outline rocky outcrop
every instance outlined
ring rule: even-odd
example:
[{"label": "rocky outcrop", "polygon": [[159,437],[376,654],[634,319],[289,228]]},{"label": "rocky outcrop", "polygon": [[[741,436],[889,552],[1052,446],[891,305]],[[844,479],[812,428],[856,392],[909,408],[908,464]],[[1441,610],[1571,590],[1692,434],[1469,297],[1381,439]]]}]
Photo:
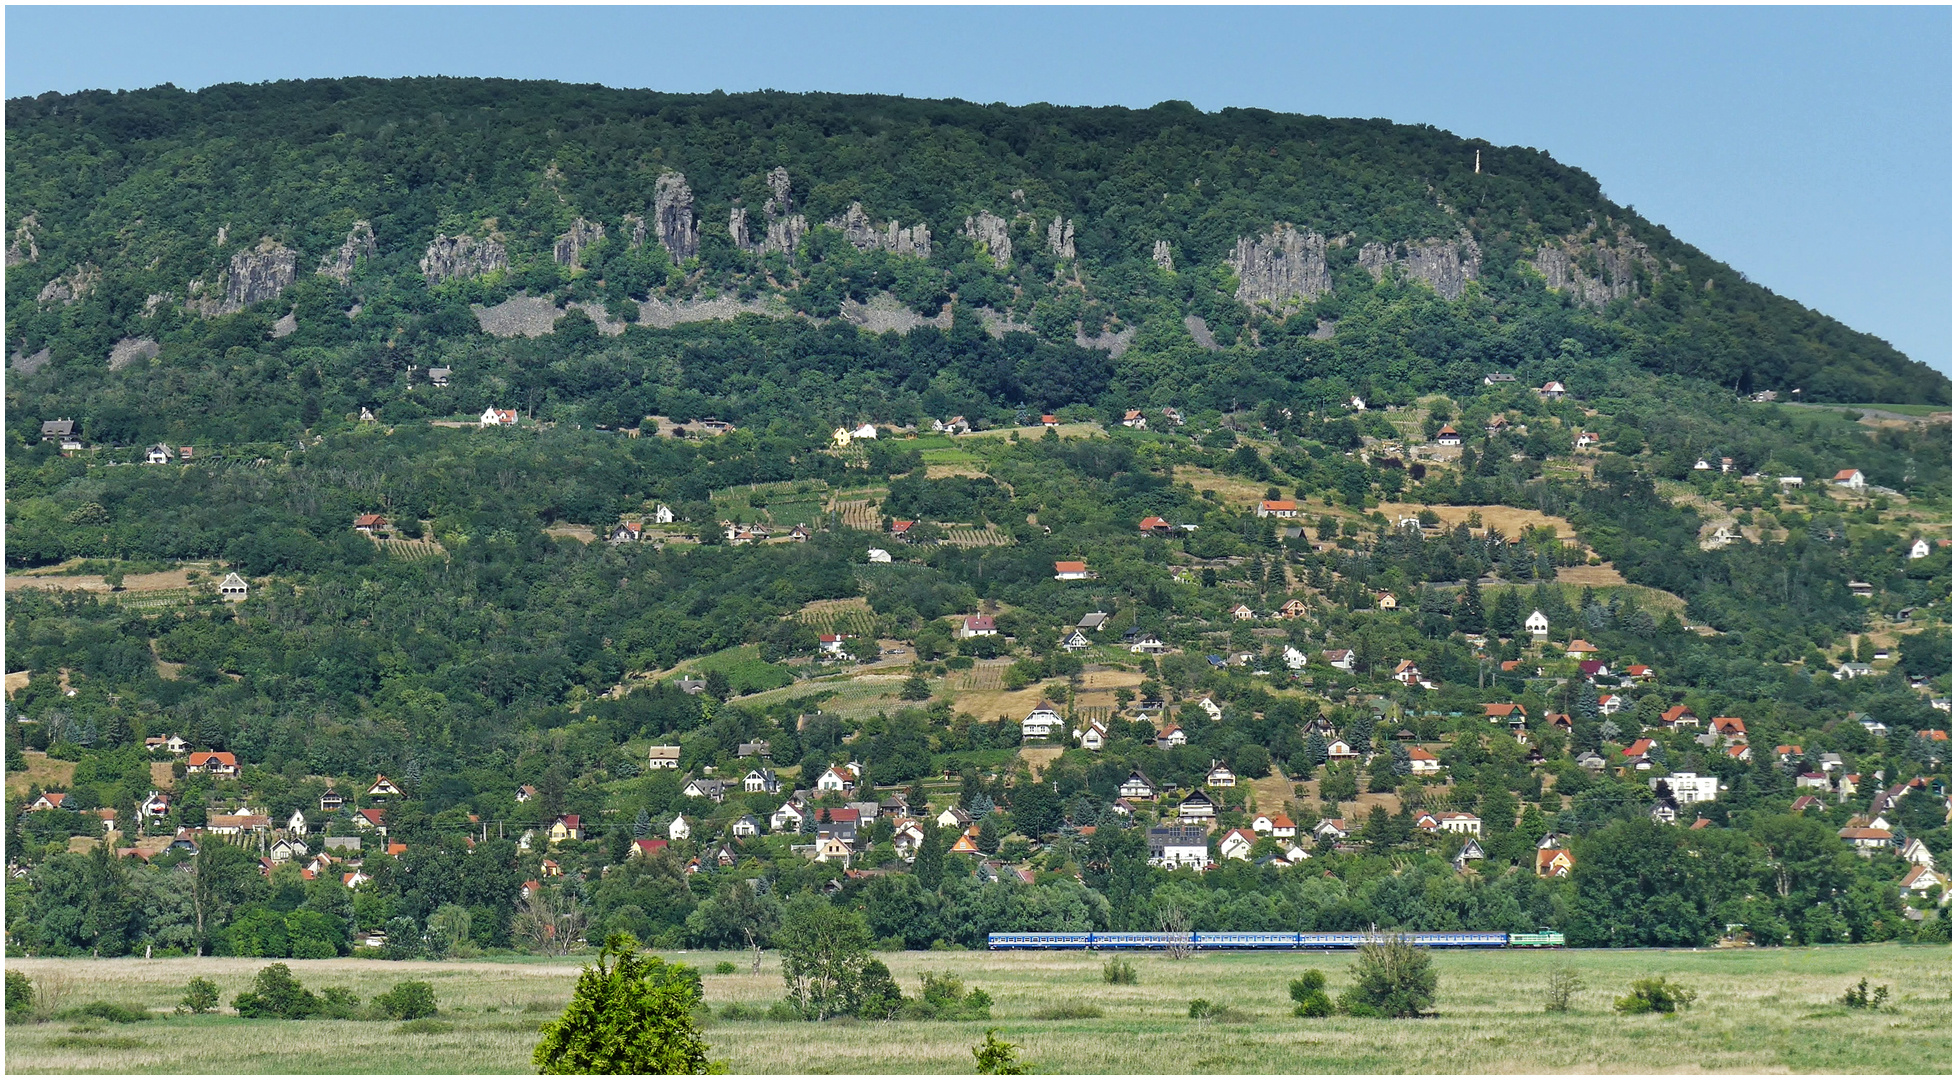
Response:
[{"label": "rocky outcrop", "polygon": [[323,256],[317,271],[319,275],[331,277],[343,283],[348,281],[358,261],[373,256],[377,253],[377,239],[369,222],[363,220],[355,222],[342,245],[338,249]]},{"label": "rocky outcrop", "polygon": [[867,305],[851,299],[845,299],[841,306],[841,318],[870,333],[877,334],[888,332],[907,334],[920,326],[931,326],[948,331],[952,326],[952,314],[950,305],[946,305],[936,316],[928,318],[920,315],[887,292],[880,292],[872,295]]},{"label": "rocky outcrop", "polygon": [[1547,288],[1571,295],[1578,303],[1600,309],[1617,300],[1636,296],[1639,292],[1638,271],[1641,266],[1647,274],[1656,274],[1660,265],[1644,244],[1630,237],[1628,230],[1620,228],[1614,237],[1598,235],[1599,230],[1593,228],[1577,235],[1543,242],[1530,264],[1544,277]]},{"label": "rocky outcrop", "polygon": [[979,308],[980,320],[985,331],[996,340],[1012,332],[1037,333],[1036,327],[1031,324],[1015,322],[1009,314],[1000,312],[989,307]]},{"label": "rocky outcrop", "polygon": [[533,338],[551,334],[563,313],[550,298],[516,295],[493,307],[472,303],[471,308],[484,332],[494,337],[509,338],[520,336]]},{"label": "rocky outcrop", "polygon": [[1156,240],[1153,246],[1152,259],[1157,266],[1166,271],[1174,271],[1174,264],[1171,246],[1167,240]]},{"label": "rocky outcrop", "polygon": [[965,219],[963,234],[975,242],[981,256],[989,257],[996,267],[1004,268],[1010,266],[1012,261],[1012,246],[1009,234],[1009,222],[987,211]]},{"label": "rocky outcrop", "polygon": [[5,266],[11,266],[38,261],[39,253],[35,232],[38,227],[37,215],[28,214],[18,222],[11,236],[5,255]]},{"label": "rocky outcrop", "polygon": [[580,216],[573,224],[568,232],[556,238],[553,247],[553,259],[560,266],[578,267],[580,257],[584,249],[604,239],[605,231],[603,224],[590,222]]},{"label": "rocky outcrop", "polygon": [[603,305],[593,301],[583,301],[566,304],[565,312],[574,309],[581,311],[593,321],[601,335],[614,336],[623,334],[628,324],[622,320],[613,319],[606,311]]},{"label": "rocky outcrop", "polygon": [[1377,280],[1383,278],[1388,267],[1398,267],[1406,279],[1424,282],[1444,299],[1457,300],[1464,292],[1466,283],[1478,277],[1481,264],[1481,255],[1477,243],[1465,236],[1457,240],[1430,239],[1389,244],[1369,243],[1361,247],[1357,262]]},{"label": "rocky outcrop", "polygon": [[732,297],[716,297],[688,300],[672,303],[654,297],[640,302],[639,324],[667,328],[684,323],[712,321],[730,321],[743,314],[757,314],[772,317],[785,317],[792,314],[780,297],[745,301]]},{"label": "rocky outcrop", "polygon": [[495,239],[478,239],[467,236],[450,237],[445,235],[437,235],[418,264],[426,280],[433,284],[454,280],[473,278],[509,267],[507,253],[503,245]]},{"label": "rocky outcrop", "polygon": [[623,216],[629,248],[636,249],[643,245],[648,235],[648,228],[645,220],[642,216],[635,214],[627,214]]},{"label": "rocky outcrop", "polygon": [[90,294],[101,281],[101,271],[92,264],[81,264],[67,274],[55,278],[46,283],[37,296],[37,302],[42,308],[54,305],[68,306]]},{"label": "rocky outcrop", "polygon": [[147,295],[142,310],[142,317],[149,318],[155,315],[161,309],[176,302],[174,294],[168,293],[159,293]]},{"label": "rocky outcrop", "polygon": [[841,218],[833,219],[825,224],[841,231],[854,247],[861,251],[880,249],[899,255],[907,255],[928,259],[931,253],[931,236],[927,225],[921,222],[907,228],[901,227],[894,219],[879,226],[872,222],[860,203],[853,203]]},{"label": "rocky outcrop", "polygon": [[1228,261],[1239,280],[1236,298],[1247,305],[1258,304],[1276,307],[1298,300],[1314,300],[1331,291],[1332,285],[1326,262],[1327,238],[1311,230],[1299,230],[1287,223],[1280,223],[1269,233],[1261,236],[1240,238]]},{"label": "rocky outcrop", "polygon": [[1184,317],[1182,324],[1199,347],[1207,351],[1215,351],[1221,348],[1204,319],[1192,314]]},{"label": "rocky outcrop", "polygon": [[1073,221],[1057,216],[1046,229],[1048,247],[1051,254],[1061,258],[1076,258]]},{"label": "rocky outcrop", "polygon": [[660,175],[655,185],[652,226],[660,241],[677,264],[697,256],[699,240],[698,225],[694,212],[693,195],[682,173],[668,172]]},{"label": "rocky outcrop", "polygon": [[1314,340],[1330,340],[1334,338],[1336,333],[1337,320],[1330,320],[1320,319],[1308,337]]},{"label": "rocky outcrop", "polygon": [[117,371],[137,363],[154,359],[160,355],[160,344],[154,340],[147,338],[123,338],[111,348],[108,359],[108,366],[111,371]]},{"label": "rocky outcrop", "polygon": [[31,375],[39,371],[51,361],[51,348],[44,347],[32,354],[16,353],[10,360],[11,369],[22,374]]},{"label": "rocky outcrop", "polygon": [[276,298],[296,280],[297,252],[265,236],[255,249],[236,253],[231,258],[225,292],[225,306],[233,311],[240,310],[262,301]]},{"label": "rocky outcrop", "polygon": [[[763,204],[760,236],[753,235],[748,212],[744,207],[734,207],[730,212],[730,232],[737,247],[758,255],[781,254],[793,257],[808,229],[806,216],[794,212],[791,178],[785,168],[777,166],[765,176],[771,195]],[[852,242],[857,242],[861,233],[868,230],[868,219],[864,214],[859,235],[851,235]],[[923,234],[925,254],[928,258],[929,243],[928,229]],[[839,220],[830,224],[840,229],[846,228]],[[853,213],[861,214],[860,205],[851,207]]]},{"label": "rocky outcrop", "polygon": [[298,327],[295,310],[289,312],[274,323],[270,333],[272,338],[277,339],[285,337],[295,333]]},{"label": "rocky outcrop", "polygon": [[1137,327],[1130,326],[1118,332],[1111,332],[1104,329],[1094,337],[1087,336],[1083,327],[1077,326],[1074,342],[1078,347],[1108,351],[1113,358],[1119,358],[1129,347],[1137,332]]}]

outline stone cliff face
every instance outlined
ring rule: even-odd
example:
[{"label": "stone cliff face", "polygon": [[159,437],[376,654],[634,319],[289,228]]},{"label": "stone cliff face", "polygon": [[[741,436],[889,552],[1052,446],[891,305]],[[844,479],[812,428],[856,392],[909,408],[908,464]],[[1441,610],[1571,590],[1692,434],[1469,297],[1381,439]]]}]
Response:
[{"label": "stone cliff face", "polygon": [[10,266],[38,261],[39,253],[35,232],[38,227],[36,215],[28,214],[19,221],[10,239],[5,255],[5,265]]},{"label": "stone cliff face", "polygon": [[1008,230],[1009,224],[1006,220],[983,210],[978,215],[966,218],[963,233],[979,246],[982,255],[989,256],[996,266],[1004,268],[1012,264],[1012,246]]},{"label": "stone cliff face", "polygon": [[871,221],[860,203],[853,203],[841,218],[833,219],[825,224],[843,232],[852,245],[860,251],[883,249],[894,254],[915,256],[928,259],[931,252],[931,236],[927,225],[921,222],[905,229],[894,219],[879,226]]},{"label": "stone cliff face", "polygon": [[207,287],[202,280],[190,282],[188,309],[210,317],[232,314],[261,301],[275,298],[296,280],[297,252],[265,236],[255,248],[237,252],[232,257],[216,288]]},{"label": "stone cliff face", "polygon": [[1049,250],[1053,255],[1062,258],[1075,258],[1074,225],[1072,220],[1057,216],[1047,227],[1047,239]]},{"label": "stone cliff face", "polygon": [[577,267],[582,252],[586,247],[605,239],[605,230],[603,224],[590,222],[579,216],[568,232],[556,238],[553,247],[553,259],[558,265]]},{"label": "stone cliff face", "polygon": [[1458,299],[1465,289],[1466,282],[1478,278],[1482,257],[1477,244],[1465,236],[1458,240],[1430,239],[1389,244],[1369,243],[1363,246],[1358,255],[1358,263],[1377,280],[1383,277],[1388,266],[1398,266],[1406,278],[1423,282],[1445,299]]},{"label": "stone cliff face", "polygon": [[68,306],[89,295],[101,281],[101,271],[92,264],[81,264],[68,273],[47,282],[37,296],[37,303],[43,307],[56,304]]},{"label": "stone cliff face", "polygon": [[478,240],[473,237],[438,235],[428,248],[419,265],[424,277],[431,283],[440,283],[452,280],[478,277],[486,273],[508,268],[507,252],[501,243],[493,239]]},{"label": "stone cliff face", "polygon": [[1595,228],[1582,233],[1543,243],[1530,263],[1544,277],[1547,289],[1569,293],[1579,303],[1595,308],[1601,308],[1618,299],[1634,297],[1639,293],[1638,271],[1641,266],[1649,274],[1658,272],[1659,264],[1644,244],[1630,237],[1628,230],[1620,229],[1614,237],[1600,235]]},{"label": "stone cliff face", "polygon": [[668,172],[661,175],[655,184],[652,226],[676,264],[697,257],[699,244],[698,225],[694,212],[693,195],[682,173]]},{"label": "stone cliff face", "polygon": [[354,223],[346,239],[338,249],[322,257],[317,273],[344,282],[348,281],[358,260],[374,256],[377,252],[377,240],[369,221],[359,221]]},{"label": "stone cliff face", "polygon": [[1240,280],[1236,296],[1241,303],[1279,306],[1294,300],[1313,300],[1331,291],[1332,286],[1326,263],[1327,238],[1311,230],[1299,230],[1287,223],[1281,223],[1264,236],[1240,238],[1228,262]]},{"label": "stone cliff face", "polygon": [[1152,259],[1157,266],[1166,271],[1174,271],[1174,264],[1171,246],[1167,240],[1156,240],[1153,246]]},{"label": "stone cliff face", "polygon": [[[737,247],[759,255],[780,254],[792,257],[808,229],[807,217],[794,211],[790,177],[786,169],[779,166],[769,172],[766,179],[771,193],[763,206],[763,231],[759,238],[752,236],[748,211],[740,206],[730,210],[730,232]],[[860,207],[852,207],[852,211],[860,211]]]},{"label": "stone cliff face", "polygon": [[629,247],[635,249],[643,246],[648,234],[648,229],[645,220],[641,215],[628,213],[623,216]]}]

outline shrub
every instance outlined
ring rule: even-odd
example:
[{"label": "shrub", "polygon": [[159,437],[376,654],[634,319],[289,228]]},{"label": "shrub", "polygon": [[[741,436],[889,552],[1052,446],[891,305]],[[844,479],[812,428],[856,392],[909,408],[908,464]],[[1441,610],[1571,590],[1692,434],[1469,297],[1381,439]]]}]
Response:
[{"label": "shrub", "polygon": [[102,1001],[94,1001],[65,1011],[59,1015],[63,1019],[98,1019],[115,1023],[132,1023],[150,1020],[150,1016],[146,1009]]},{"label": "shrub", "polygon": [[1869,990],[1867,978],[1863,978],[1853,987],[1846,991],[1842,999],[1843,1004],[1851,1008],[1882,1008],[1889,995],[1889,988],[1885,985],[1876,987],[1872,995]]},{"label": "shrub", "polygon": [[1241,1023],[1250,1021],[1253,1017],[1249,1014],[1230,1006],[1211,1002],[1201,998],[1192,1000],[1189,1004],[1188,1015],[1193,1019],[1222,1023]]},{"label": "shrub", "polygon": [[321,990],[321,1016],[330,1019],[357,1019],[360,1000],[348,987],[326,987]]},{"label": "shrub", "polygon": [[533,1054],[533,1065],[544,1074],[630,1073],[638,1074],[688,1074],[708,1072],[707,1045],[693,1016],[701,997],[701,987],[695,970],[638,953],[638,941],[629,933],[615,933],[608,937],[595,966],[583,969],[572,1000],[559,1019],[546,1025]]},{"label": "shrub", "polygon": [[372,1005],[388,1019],[412,1020],[435,1016],[437,1010],[434,991],[430,983],[419,981],[405,981],[396,984],[390,991],[376,997]]},{"label": "shrub", "polygon": [[255,979],[253,989],[242,993],[234,999],[233,1006],[242,1018],[303,1019],[317,1014],[321,1007],[320,999],[297,982],[287,965],[280,963],[262,968]]},{"label": "shrub", "polygon": [[981,1074],[1004,1075],[1016,1075],[1025,1073],[1025,1066],[1017,1060],[1017,1045],[997,1039],[995,1035],[996,1029],[986,1029],[984,1042],[971,1048],[977,1064],[976,1071]]},{"label": "shrub", "polygon": [[784,999],[771,1003],[765,1013],[765,1019],[776,1022],[784,1022],[797,1021],[803,1019],[801,1012],[792,1001]]},{"label": "shrub", "polygon": [[734,962],[724,960],[717,963],[713,969],[715,974],[720,975],[727,975],[736,973],[738,969]]},{"label": "shrub", "polygon": [[1573,969],[1559,968],[1551,971],[1545,990],[1545,1009],[1549,1012],[1570,1012],[1575,995],[1583,989],[1583,985],[1578,975]]},{"label": "shrub", "polygon": [[1190,1001],[1188,1007],[1188,1016],[1193,1019],[1208,1019],[1214,1014],[1218,1007],[1206,999],[1198,998]]},{"label": "shrub", "polygon": [[18,1011],[32,1011],[35,1001],[34,989],[31,977],[24,972],[16,970],[7,970],[6,975],[5,1006],[7,1013],[12,1014]]},{"label": "shrub", "polygon": [[721,1019],[733,1021],[745,1021],[763,1019],[767,1012],[759,1007],[738,1002],[732,1002],[723,1006],[719,1014]]},{"label": "shrub", "polygon": [[865,963],[859,975],[855,989],[859,1001],[857,1015],[864,1019],[881,1020],[894,1019],[905,1005],[901,990],[893,979],[887,966],[880,960],[871,959]]},{"label": "shrub", "polygon": [[1696,999],[1696,992],[1675,984],[1669,984],[1663,976],[1633,981],[1630,995],[1615,1000],[1614,1007],[1616,1011],[1629,1014],[1652,1013],[1670,1013],[1689,1008]]},{"label": "shrub", "polygon": [[1047,1020],[1101,1019],[1106,1013],[1098,1006],[1080,1003],[1068,1003],[1039,1010],[1034,1015],[1034,1019]]},{"label": "shrub", "polygon": [[1294,1015],[1301,1017],[1318,1018],[1331,1016],[1334,1012],[1334,1004],[1325,991],[1326,977],[1323,972],[1315,969],[1308,969],[1289,984],[1289,995],[1295,1003]]},{"label": "shrub", "polygon": [[220,1002],[220,993],[217,984],[211,980],[200,976],[192,978],[186,985],[184,996],[179,1002],[178,1011],[194,1014],[203,1014],[215,1010]]},{"label": "shrub", "polygon": [[1417,1018],[1434,1003],[1438,975],[1432,970],[1430,957],[1425,950],[1415,947],[1402,936],[1363,944],[1351,968],[1355,984],[1339,997],[1340,1010],[1355,1016],[1394,1018]]},{"label": "shrub", "polygon": [[1135,985],[1139,979],[1133,963],[1122,957],[1112,957],[1103,964],[1102,973],[1104,981],[1113,985]]}]

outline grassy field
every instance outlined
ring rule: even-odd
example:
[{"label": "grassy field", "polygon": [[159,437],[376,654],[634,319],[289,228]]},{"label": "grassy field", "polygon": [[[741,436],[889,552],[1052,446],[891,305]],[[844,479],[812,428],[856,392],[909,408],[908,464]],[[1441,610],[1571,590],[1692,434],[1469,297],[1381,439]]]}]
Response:
[{"label": "grassy field", "polygon": [[[1345,955],[1217,954],[1182,961],[1137,955],[1138,985],[1109,987],[1100,977],[1101,956],[915,952],[883,955],[906,990],[915,992],[920,971],[949,968],[995,1002],[989,1022],[871,1023],[708,1022],[708,1040],[736,1073],[970,1073],[970,1047],[988,1026],[1019,1046],[1032,1071],[1046,1073],[1763,1072],[1949,1073],[1952,1067],[1949,947],[1850,946],[1773,950],[1438,954],[1439,1017],[1414,1022],[1293,1018],[1284,983],[1307,966],[1327,971],[1334,994],[1347,982]],[[365,1000],[407,977],[433,981],[448,1033],[402,1033],[395,1023],[343,1021],[282,1022],[164,1015],[193,974],[216,979],[228,1003],[264,961],[234,960],[8,960],[7,966],[65,986],[62,1006],[100,999],[142,1005],[160,1014],[147,1023],[124,1025],[57,1021],[8,1027],[8,1072],[526,1072],[537,1028],[561,1009],[577,977],[572,961],[401,963],[355,960],[287,961],[307,986],[346,985]],[[668,954],[709,972],[720,959],[737,963],[738,975],[704,975],[708,1004],[766,1003],[782,996],[777,956],[768,955],[756,976],[742,954]],[[1698,1007],[1674,1017],[1617,1015],[1609,1006],[1632,979],[1661,974],[1699,991]],[[1545,1014],[1539,996],[1550,969],[1575,968],[1586,986],[1568,1014]],[[1891,987],[1893,1008],[1880,1012],[1852,1011],[1836,1003],[1842,991],[1862,976]],[[1187,1003],[1197,996],[1241,1010],[1238,1022],[1188,1020]],[[1040,1019],[1041,1014],[1068,1005],[1098,1007],[1100,1018]]]}]

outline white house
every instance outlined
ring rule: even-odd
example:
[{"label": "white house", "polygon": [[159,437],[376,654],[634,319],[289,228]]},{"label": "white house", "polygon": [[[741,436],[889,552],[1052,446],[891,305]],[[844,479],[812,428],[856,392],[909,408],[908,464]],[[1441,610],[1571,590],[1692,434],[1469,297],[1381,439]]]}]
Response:
[{"label": "white house", "polygon": [[685,820],[683,814],[675,817],[667,829],[669,839],[675,841],[688,838],[691,833],[691,827]]},{"label": "white house", "polygon": [[1207,834],[1202,828],[1172,827],[1151,828],[1148,832],[1149,858],[1152,864],[1171,869],[1187,866],[1200,870],[1207,865],[1209,857]]},{"label": "white house", "polygon": [[1159,655],[1168,651],[1168,646],[1156,635],[1152,633],[1143,633],[1129,648],[1130,654],[1153,655]]},{"label": "white house", "polygon": [[679,767],[681,748],[677,746],[662,746],[656,745],[649,748],[648,757],[648,769],[675,769]]},{"label": "white house", "polygon": [[1158,749],[1166,749],[1187,745],[1188,740],[1187,735],[1178,725],[1172,724],[1157,734],[1156,741]]},{"label": "white house", "polygon": [[805,815],[792,799],[784,803],[770,816],[770,831],[775,833],[799,831]]},{"label": "white house", "polygon": [[1118,795],[1124,799],[1154,799],[1155,790],[1151,781],[1138,770],[1132,770],[1130,776],[1119,786]]},{"label": "white house", "polygon": [[1248,830],[1236,828],[1226,832],[1217,844],[1220,857],[1244,860],[1248,861],[1257,838]]},{"label": "white house", "polygon": [[890,564],[893,558],[887,550],[879,548],[869,548],[866,555],[866,562]]},{"label": "white house", "polygon": [[1104,748],[1109,735],[1105,722],[1097,718],[1092,720],[1082,729],[1074,734],[1082,749],[1098,752]]},{"label": "white house", "polygon": [[1428,775],[1438,773],[1442,765],[1436,756],[1430,752],[1418,746],[1408,748],[1409,761],[1411,768],[1411,772],[1416,775]]},{"label": "white house", "polygon": [[1061,727],[1064,722],[1052,703],[1042,699],[1022,722],[1022,738],[1049,738],[1055,728]]},{"label": "white house", "polygon": [[1062,648],[1067,651],[1074,652],[1085,650],[1091,646],[1091,641],[1084,632],[1077,628],[1069,633],[1062,641]]},{"label": "white house", "polygon": [[1660,782],[1667,784],[1676,802],[1681,806],[1699,802],[1712,802],[1717,798],[1718,780],[1713,776],[1700,776],[1692,772],[1679,772],[1666,777],[1651,779],[1648,784],[1655,790]]},{"label": "white house", "polygon": [[288,819],[285,826],[289,833],[299,836],[308,835],[309,829],[308,824],[301,810],[295,809]]},{"label": "white house", "polygon": [[148,448],[146,455],[147,464],[164,464],[169,462],[176,454],[169,446],[160,443]]},{"label": "white house", "polygon": [[1926,558],[1932,550],[1931,544],[1926,540],[1919,537],[1911,544],[1908,557],[1912,560]]},{"label": "white house", "polygon": [[820,653],[826,656],[835,657],[844,656],[845,644],[848,636],[839,634],[820,634],[818,638]]},{"label": "white house", "polygon": [[492,406],[485,409],[481,415],[479,422],[479,427],[484,428],[495,426],[509,426],[517,424],[517,413],[513,410],[498,409]]},{"label": "white house", "polygon": [[1336,650],[1324,650],[1321,654],[1325,661],[1332,667],[1344,671],[1352,671],[1355,663],[1353,650],[1347,649],[1340,649]]},{"label": "white house", "polygon": [[1057,561],[1053,564],[1055,571],[1054,576],[1055,580],[1085,580],[1092,576],[1085,561]]},{"label": "white house", "polygon": [[1299,515],[1295,500],[1262,500],[1257,508],[1256,515],[1261,518],[1275,517],[1282,518],[1293,518]]},{"label": "white house", "polygon": [[1459,812],[1446,812],[1435,815],[1441,831],[1460,833],[1479,837],[1482,832],[1482,820],[1474,814]]},{"label": "white house", "polygon": [[675,520],[674,511],[668,506],[660,503],[653,512],[652,519],[655,524],[672,524]]},{"label": "white house", "polygon": [[1237,782],[1236,774],[1224,764],[1213,760],[1211,769],[1206,775],[1205,782],[1211,787],[1234,787]]},{"label": "white house", "polygon": [[856,778],[848,769],[831,766],[816,780],[815,789],[820,791],[850,792],[856,785]]},{"label": "white house", "polygon": [[744,791],[749,794],[764,793],[774,794],[780,791],[780,782],[773,770],[757,768],[749,771],[743,779]]},{"label": "white house", "polygon": [[977,614],[964,617],[956,636],[963,639],[998,635],[995,617],[989,615]]},{"label": "white house", "polygon": [[247,598],[249,586],[247,581],[235,572],[230,572],[221,582],[219,586],[219,593],[224,599],[241,601]]},{"label": "white house", "polygon": [[852,440],[877,440],[878,432],[874,424],[866,423],[850,431],[849,435]]},{"label": "white house", "polygon": [[1291,670],[1300,670],[1306,667],[1308,663],[1308,658],[1306,654],[1294,646],[1287,645],[1282,655],[1284,664]]},{"label": "white house", "polygon": [[1834,485],[1854,490],[1861,490],[1865,488],[1866,482],[1864,475],[1860,470],[1851,468],[1838,471],[1832,479]]},{"label": "white house", "polygon": [[1546,639],[1549,631],[1549,621],[1546,615],[1539,610],[1533,610],[1525,620],[1524,625],[1527,632],[1533,637],[1539,639]]}]

